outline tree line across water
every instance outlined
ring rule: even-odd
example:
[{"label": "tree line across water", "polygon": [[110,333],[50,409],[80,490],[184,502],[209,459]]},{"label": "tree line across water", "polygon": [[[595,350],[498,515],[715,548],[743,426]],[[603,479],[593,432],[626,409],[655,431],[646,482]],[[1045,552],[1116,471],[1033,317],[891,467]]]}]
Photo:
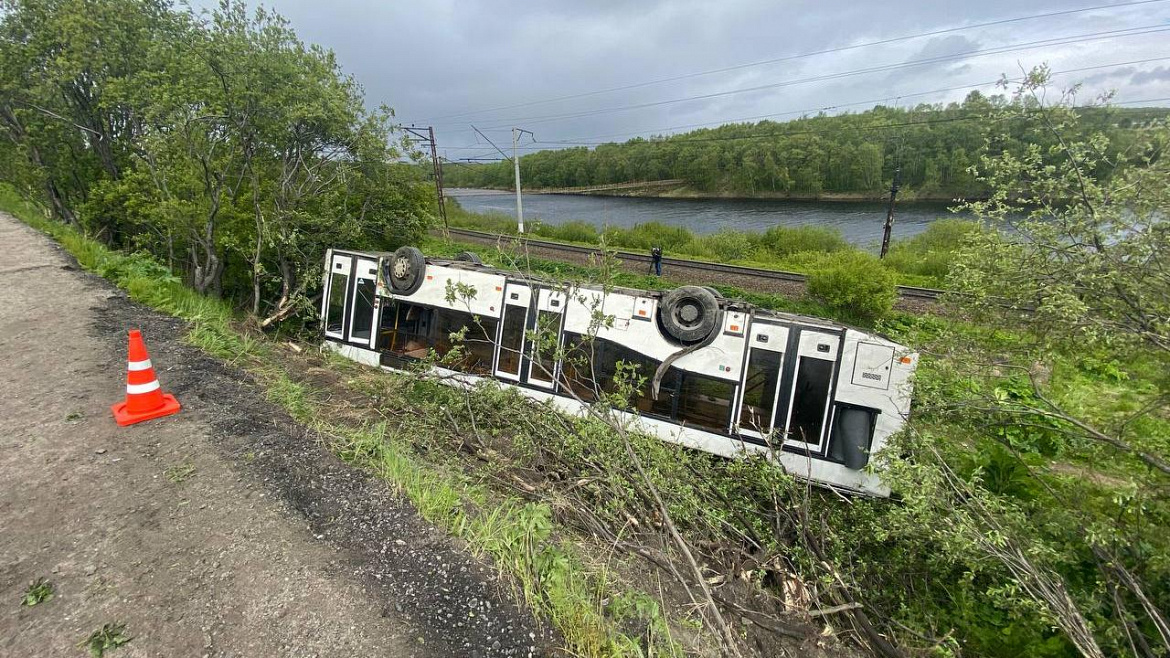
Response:
[{"label": "tree line across water", "polygon": [[[1038,142],[1023,123],[1005,117],[1006,96],[971,92],[963,102],[902,108],[880,106],[864,112],[831,116],[823,114],[782,122],[735,123],[674,135],[632,139],[626,142],[541,151],[520,157],[522,187],[535,189],[581,187],[659,180],[683,180],[688,188],[683,194],[743,197],[818,198],[877,198],[887,193],[898,169],[906,198],[953,199],[985,196],[989,191],[970,169],[987,149],[1010,150]],[[1079,131],[1104,131],[1119,145],[1134,142],[1140,129],[1169,112],[1162,108],[1085,107],[1079,110],[1082,116]],[[512,163],[507,162],[450,166],[444,171],[447,184],[459,187],[511,188],[514,184]]]}]

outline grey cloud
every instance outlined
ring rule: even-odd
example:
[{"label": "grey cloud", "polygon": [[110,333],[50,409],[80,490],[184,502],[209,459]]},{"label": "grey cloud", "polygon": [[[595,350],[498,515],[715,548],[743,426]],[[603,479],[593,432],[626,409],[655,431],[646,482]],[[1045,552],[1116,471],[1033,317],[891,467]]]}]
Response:
[{"label": "grey cloud", "polygon": [[[660,132],[670,127],[836,105],[987,81],[1048,60],[1056,70],[1153,57],[1164,52],[1161,35],[973,58],[901,70],[615,112],[597,110],[714,93],[1012,43],[1155,23],[1170,15],[1166,7],[1155,4],[1114,11],[1103,10],[846,51],[606,93],[494,111],[482,110],[567,96],[763,60],[1005,18],[1068,9],[1066,0],[1039,0],[1022,5],[1016,0],[988,0],[975,5],[957,0],[894,0],[882,4],[840,0],[794,0],[782,3],[766,0],[607,0],[387,1],[270,0],[266,3],[288,18],[302,38],[335,50],[342,65],[363,83],[370,106],[386,103],[396,109],[401,121],[434,123],[442,146],[455,158],[491,154],[490,146],[477,145],[468,124],[502,127],[491,134],[507,140],[507,127],[525,118],[578,113],[581,117],[540,121],[531,127],[544,142],[602,135]],[[1114,83],[1123,98],[1126,90],[1167,75],[1136,65],[1131,78],[1113,78],[1102,70],[1093,84]],[[965,89],[910,98],[906,103],[955,101],[966,95]]]},{"label": "grey cloud", "polygon": [[1152,70],[1139,72],[1133,75],[1129,83],[1135,86],[1145,85],[1154,82],[1163,82],[1170,81],[1170,69],[1160,66]]}]

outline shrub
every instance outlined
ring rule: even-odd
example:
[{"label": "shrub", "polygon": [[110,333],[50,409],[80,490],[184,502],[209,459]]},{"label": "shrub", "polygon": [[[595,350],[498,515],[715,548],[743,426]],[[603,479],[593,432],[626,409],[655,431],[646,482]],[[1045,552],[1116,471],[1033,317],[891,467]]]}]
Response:
[{"label": "shrub", "polygon": [[838,230],[830,228],[809,225],[793,227],[775,226],[767,230],[761,237],[761,242],[771,253],[781,257],[803,252],[819,252],[828,253],[846,250],[850,247]]},{"label": "shrub", "polygon": [[665,225],[657,222],[643,223],[629,228],[609,227],[605,232],[608,244],[615,247],[622,247],[632,249],[648,249],[652,246],[658,245],[668,252],[682,253],[685,248],[693,241],[693,236],[690,231],[683,227]]},{"label": "shrub", "polygon": [[828,306],[845,314],[868,320],[883,317],[890,312],[896,297],[896,276],[874,256],[865,252],[850,250],[838,252],[826,256],[811,271],[808,277],[807,288],[808,294]]},{"label": "shrub", "polygon": [[886,259],[887,266],[901,272],[930,278],[935,285],[941,285],[949,272],[954,253],[965,241],[968,237],[980,230],[979,224],[973,221],[957,219],[941,219],[931,223],[924,232],[905,240],[898,241],[894,243]]},{"label": "shrub", "polygon": [[725,229],[719,232],[696,239],[699,246],[718,260],[724,262],[747,259],[753,251],[754,247],[752,234]]}]

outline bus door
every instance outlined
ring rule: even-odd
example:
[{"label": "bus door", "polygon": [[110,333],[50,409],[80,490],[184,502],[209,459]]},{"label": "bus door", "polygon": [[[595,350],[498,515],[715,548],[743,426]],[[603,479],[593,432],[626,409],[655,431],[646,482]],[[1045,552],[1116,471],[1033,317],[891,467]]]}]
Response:
[{"label": "bus door", "polygon": [[497,377],[508,380],[519,381],[520,377],[524,342],[532,296],[531,289],[528,285],[509,281],[504,289],[504,305],[494,357],[495,367],[494,372]]},{"label": "bus door", "polygon": [[536,314],[531,328],[533,340],[527,340],[526,352],[529,358],[528,364],[527,383],[552,390],[557,379],[557,363],[556,354],[561,338],[561,330],[566,298],[565,293],[541,287],[537,292]]},{"label": "bus door", "polygon": [[802,330],[797,341],[796,362],[793,370],[794,374],[786,423],[786,436],[785,445],[800,448],[814,453],[821,451],[829,422],[830,400],[832,387],[840,349],[841,336],[812,330]]},{"label": "bus door", "polygon": [[760,439],[766,438],[776,424],[777,416],[782,429],[786,417],[787,405],[777,415],[777,405],[788,400],[780,395],[784,358],[790,330],[783,326],[753,322],[748,333],[748,349],[747,362],[740,388],[741,392],[736,423],[740,434]]},{"label": "bus door", "polygon": [[328,276],[326,281],[327,289],[324,295],[325,301],[323,313],[325,324],[325,336],[341,340],[345,340],[344,326],[348,304],[348,286],[353,258],[347,255],[333,254],[330,259]]},{"label": "bus door", "polygon": [[357,257],[353,274],[355,281],[351,302],[351,315],[349,331],[349,342],[371,348],[376,324],[377,301],[376,300],[377,261]]}]

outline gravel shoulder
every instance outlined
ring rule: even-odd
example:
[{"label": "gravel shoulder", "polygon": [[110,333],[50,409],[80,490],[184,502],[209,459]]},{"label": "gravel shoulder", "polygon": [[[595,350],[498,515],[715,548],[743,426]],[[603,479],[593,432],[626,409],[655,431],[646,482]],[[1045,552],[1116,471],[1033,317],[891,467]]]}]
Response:
[{"label": "gravel shoulder", "polygon": [[[421,519],[410,504],[384,484],[340,462],[310,433],[269,402],[244,373],[183,343],[184,324],[131,302],[100,278],[78,271],[70,257],[46,237],[5,214],[0,218],[0,329],[0,497],[0,656],[81,656],[78,644],[104,623],[123,622],[132,640],[113,656],[529,656],[554,654],[555,636],[516,604],[489,566],[469,555],[457,542]],[[141,327],[164,390],[176,395],[185,408],[178,415],[125,428],[115,426],[108,406],[122,397],[125,379],[126,329]],[[52,600],[31,608],[18,605],[25,587],[44,576],[57,588]]]}]

